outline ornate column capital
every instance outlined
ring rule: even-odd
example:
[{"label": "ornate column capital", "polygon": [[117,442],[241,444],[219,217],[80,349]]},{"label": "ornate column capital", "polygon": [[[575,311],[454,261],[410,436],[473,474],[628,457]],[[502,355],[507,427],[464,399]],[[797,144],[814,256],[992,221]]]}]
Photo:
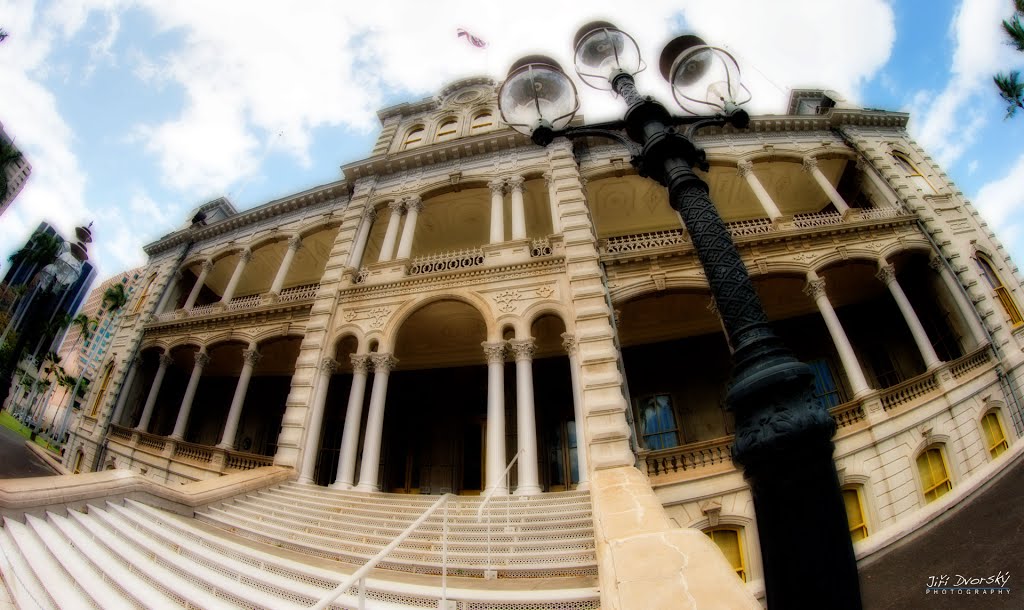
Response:
[{"label": "ornate column capital", "polygon": [[827,297],[826,290],[826,283],[824,278],[813,279],[808,280],[802,291],[808,296],[815,300],[821,297]]},{"label": "ornate column capital", "polygon": [[411,196],[404,199],[405,206],[407,211],[414,211],[418,213],[423,210],[423,204],[421,198],[417,195]]},{"label": "ornate column capital", "polygon": [[894,265],[890,264],[880,264],[878,273],[875,275],[879,280],[888,285],[896,281]]},{"label": "ornate column capital", "polygon": [[302,240],[300,236],[294,235],[287,240],[287,246],[289,250],[298,251],[302,246]]},{"label": "ornate column capital", "polygon": [[522,192],[525,180],[522,176],[513,176],[506,179],[510,192]]},{"label": "ornate column capital", "polygon": [[375,208],[371,205],[367,205],[362,214],[362,219],[371,223],[376,220],[377,212]]},{"label": "ornate column capital", "polygon": [[808,156],[803,158],[802,163],[802,171],[807,172],[812,172],[818,169],[818,163],[817,159],[813,157]]},{"label": "ornate column capital", "polygon": [[178,269],[173,273],[173,278],[177,281],[181,281],[184,277],[184,270],[182,269]]},{"label": "ornate column capital", "polygon": [[488,364],[504,363],[507,351],[507,347],[506,342],[502,341],[494,343],[481,342],[485,355]]},{"label": "ornate column capital", "polygon": [[370,357],[373,363],[375,373],[387,373],[394,369],[394,367],[400,362],[391,354],[386,353],[382,354],[371,354]]},{"label": "ornate column capital", "polygon": [[745,178],[753,173],[753,162],[748,160],[744,160],[737,163],[737,170],[740,177]]},{"label": "ornate column capital", "polygon": [[536,349],[535,339],[531,338],[527,339],[519,340],[510,340],[509,343],[510,349],[516,361],[531,361]]},{"label": "ornate column capital", "polygon": [[338,365],[337,361],[332,358],[323,358],[320,362],[318,367],[322,372],[327,373],[332,373],[336,371]]},{"label": "ornate column capital", "polygon": [[554,181],[553,174],[551,171],[545,171],[542,176],[545,181],[546,186],[550,188]]},{"label": "ornate column capital", "polygon": [[165,353],[160,355],[158,362],[161,367],[165,367],[169,366],[174,363],[174,359],[168,354]]},{"label": "ornate column capital", "polygon": [[945,269],[945,266],[942,258],[933,252],[929,259],[928,266],[933,270],[940,273]]},{"label": "ornate column capital", "polygon": [[406,206],[404,200],[397,200],[389,203],[388,206],[391,209],[392,213],[401,216],[406,213]]},{"label": "ornate column capital", "polygon": [[255,367],[262,358],[262,354],[261,354],[255,349],[247,349],[242,352],[243,360],[245,364],[250,366]]},{"label": "ornate column capital", "polygon": [[368,374],[370,363],[370,355],[366,354],[351,354],[350,359],[354,373],[359,374]]},{"label": "ornate column capital", "polygon": [[214,262],[210,259],[206,259],[201,266],[202,271],[209,272],[214,267]]},{"label": "ornate column capital", "polygon": [[253,252],[248,248],[243,248],[239,253],[239,258],[240,262],[248,263],[253,258]]},{"label": "ornate column capital", "polygon": [[505,179],[495,179],[488,182],[487,185],[493,194],[503,194],[505,186]]},{"label": "ornate column capital", "polygon": [[210,362],[211,358],[206,352],[200,351],[195,356],[194,363],[194,367],[201,369],[205,367]]},{"label": "ornate column capital", "polygon": [[567,332],[560,334],[563,340],[562,345],[568,355],[576,355],[578,352],[578,339],[574,334]]},{"label": "ornate column capital", "polygon": [[142,365],[143,361],[142,357],[137,354],[128,361],[128,367],[134,367],[138,368]]}]

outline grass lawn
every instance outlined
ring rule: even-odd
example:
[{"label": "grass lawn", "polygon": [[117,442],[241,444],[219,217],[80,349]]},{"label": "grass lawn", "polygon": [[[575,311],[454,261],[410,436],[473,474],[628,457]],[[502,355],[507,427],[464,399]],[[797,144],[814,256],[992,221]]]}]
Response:
[{"label": "grass lawn", "polygon": [[[28,440],[31,436],[31,430],[16,419],[7,411],[0,411],[0,425],[12,430]],[[59,446],[48,443],[46,439],[41,436],[37,435],[33,442],[54,453],[59,453],[60,449]]]}]

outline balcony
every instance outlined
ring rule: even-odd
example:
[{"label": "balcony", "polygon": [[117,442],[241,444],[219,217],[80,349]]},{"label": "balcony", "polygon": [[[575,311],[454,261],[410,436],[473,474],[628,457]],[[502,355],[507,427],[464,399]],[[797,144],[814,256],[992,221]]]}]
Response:
[{"label": "balcony", "polygon": [[[925,373],[888,388],[875,391],[858,399],[835,406],[830,411],[837,424],[836,440],[840,439],[898,416],[942,396],[946,393],[994,366],[992,351],[988,345]],[[656,486],[733,471],[732,454],[734,437],[730,436],[651,451],[641,450],[640,456],[652,485]]]},{"label": "balcony", "polygon": [[168,472],[179,481],[193,481],[273,465],[273,457],[180,441],[111,424],[108,436],[108,452],[122,467],[126,462],[145,469],[151,468]]},{"label": "balcony", "polygon": [[302,285],[284,289],[277,295],[270,293],[249,295],[237,297],[226,303],[214,303],[196,306],[188,310],[176,310],[155,315],[148,326],[156,326],[164,324],[172,324],[179,321],[213,317],[250,312],[259,312],[277,309],[311,305],[320,287],[319,283]]}]

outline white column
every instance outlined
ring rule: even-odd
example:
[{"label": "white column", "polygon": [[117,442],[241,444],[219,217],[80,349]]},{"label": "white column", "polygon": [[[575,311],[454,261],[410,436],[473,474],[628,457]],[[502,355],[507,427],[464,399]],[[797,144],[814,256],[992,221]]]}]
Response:
[{"label": "white column", "polygon": [[876,172],[869,162],[862,158],[858,158],[856,162],[856,168],[869,178],[878,190],[880,195],[893,207],[901,207],[899,201],[889,184]]},{"label": "white column", "polygon": [[355,489],[361,491],[379,491],[378,477],[385,405],[388,381],[390,372],[398,362],[391,354],[373,354],[374,377],[365,432],[359,482]]},{"label": "white column", "polygon": [[406,211],[407,215],[404,224],[396,258],[399,259],[404,259],[410,256],[419,212],[422,210],[423,205],[420,197],[410,197],[405,200]]},{"label": "white column", "polygon": [[758,179],[753,171],[753,163],[750,161],[742,161],[737,164],[738,174],[744,178],[766,214],[773,220],[781,217],[782,213]]},{"label": "white column", "polygon": [[496,244],[505,241],[504,233],[504,180],[493,180],[488,183],[491,193],[490,239],[490,244]]},{"label": "white column", "polygon": [[400,219],[406,210],[403,201],[396,201],[389,204],[391,212],[385,234],[384,239],[378,259],[378,263],[392,260],[394,253],[395,245],[398,233]]},{"label": "white column", "polygon": [[588,452],[589,446],[585,432],[585,415],[583,410],[582,395],[580,380],[578,356],[578,342],[574,334],[562,333],[563,347],[566,351],[568,356],[572,386],[577,450],[578,480],[577,489],[582,490],[589,489]]},{"label": "white column", "polygon": [[221,298],[220,302],[225,304],[229,303],[234,296],[234,294],[243,272],[247,264],[253,257],[252,251],[247,248],[240,252],[238,261],[226,288]]},{"label": "white column", "polygon": [[152,313],[154,316],[164,312],[168,302],[175,290],[174,282],[180,282],[183,276],[180,269],[175,271],[172,277],[168,280],[168,284],[164,289],[159,301]]},{"label": "white column", "polygon": [[868,383],[850,342],[827,296],[825,284],[825,280],[821,278],[812,270],[807,273],[807,283],[803,292],[813,299],[825,323],[838,354],[847,379],[851,386],[853,397],[857,398],[872,391]]},{"label": "white column", "polygon": [[932,255],[928,265],[934,270],[938,272],[943,281],[946,288],[955,301],[960,312],[967,325],[976,348],[988,342],[987,336],[976,314],[973,306],[969,302],[958,280],[946,264],[938,256]]},{"label": "white column", "polygon": [[194,365],[179,411],[171,437],[176,440],[183,440],[192,406],[203,369],[210,361],[208,354],[201,350],[195,354]]},{"label": "white column", "polygon": [[370,355],[350,355],[353,371],[353,375],[346,413],[338,467],[336,478],[331,487],[337,489],[349,489],[353,487],[359,435]]},{"label": "white column", "polygon": [[504,385],[504,372],[506,345],[504,341],[495,343],[482,343],[488,367],[487,412],[485,492],[492,489],[494,494],[505,496],[508,492],[508,488],[502,476],[507,465],[506,461]]},{"label": "white column", "polygon": [[536,348],[533,338],[522,340],[513,340],[509,342],[516,361],[517,435],[519,455],[518,468],[518,485],[514,495],[532,495],[542,492],[539,484],[538,461],[532,373],[532,357]]},{"label": "white column", "polygon": [[896,279],[893,265],[880,262],[877,278],[887,285],[903,316],[909,328],[926,366],[930,370],[942,364],[935,351],[925,331],[905,294]]},{"label": "white column", "polygon": [[115,407],[110,419],[108,420],[111,424],[119,426],[127,401],[134,380],[142,361],[140,356],[136,355],[133,359],[129,361],[129,367],[121,387]]},{"label": "white column", "polygon": [[242,351],[243,364],[229,410],[224,429],[218,447],[227,450],[235,450],[235,439],[239,422],[248,388],[254,368],[262,357],[258,351],[255,343],[250,343],[247,350]]},{"label": "white column", "polygon": [[173,363],[173,359],[165,353],[159,357],[159,366],[153,381],[138,425],[135,429],[140,432],[148,432],[148,428],[159,392],[161,386],[167,370],[168,366]]},{"label": "white column", "polygon": [[375,209],[368,204],[363,213],[357,234],[356,241],[350,254],[349,267],[354,268],[358,270],[361,264],[370,232],[377,215]]},{"label": "white column", "polygon": [[552,224],[552,234],[558,234],[561,232],[560,221],[557,205],[555,182],[551,173],[547,171],[544,175],[545,182],[547,187]]},{"label": "white column", "polygon": [[183,307],[184,310],[190,310],[193,306],[200,292],[204,285],[207,276],[209,272],[213,267],[213,262],[210,260],[205,260],[202,265],[201,272],[196,281]]},{"label": "white column", "polygon": [[526,228],[525,210],[523,196],[524,183],[525,181],[521,176],[512,177],[507,180],[511,195],[511,206],[512,240],[525,239],[527,235]]},{"label": "white column", "polygon": [[302,244],[300,236],[293,236],[287,242],[287,248],[281,263],[276,274],[269,292],[274,295],[279,295],[295,255],[300,248]]},{"label": "white column", "polygon": [[824,191],[839,213],[845,215],[850,209],[846,202],[821,171],[815,158],[811,157],[804,157],[802,167],[803,171],[809,172],[822,190]]},{"label": "white column", "polygon": [[319,448],[323,416],[329,383],[333,374],[337,367],[337,362],[331,358],[323,358],[319,364],[320,373],[312,400],[306,439],[298,481],[302,483],[314,483],[313,477]]}]

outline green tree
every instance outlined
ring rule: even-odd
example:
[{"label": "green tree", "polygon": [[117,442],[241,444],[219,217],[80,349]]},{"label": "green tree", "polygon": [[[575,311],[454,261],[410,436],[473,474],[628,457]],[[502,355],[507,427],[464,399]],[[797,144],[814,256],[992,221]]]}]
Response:
[{"label": "green tree", "polygon": [[11,142],[4,141],[0,141],[0,200],[4,199],[7,195],[9,186],[7,175],[7,168],[21,160],[23,156],[21,152],[16,149]]},{"label": "green tree", "polygon": [[[1007,104],[1007,111],[1006,118],[1013,117],[1019,109],[1024,109],[1024,84],[1021,80],[1019,71],[1015,70],[1006,73],[1001,72],[992,77],[1000,96]],[[1008,44],[1013,47],[1019,52],[1024,52],[1024,25],[1021,21],[1024,16],[1024,0],[1013,0],[1014,12],[1010,18],[1002,21],[1002,27]]]},{"label": "green tree", "polygon": [[119,282],[107,288],[104,293],[102,303],[109,313],[117,310],[124,306],[128,298],[123,284]]},{"label": "green tree", "polygon": [[0,42],[2,42],[8,37],[8,33],[4,30],[0,28]]}]

